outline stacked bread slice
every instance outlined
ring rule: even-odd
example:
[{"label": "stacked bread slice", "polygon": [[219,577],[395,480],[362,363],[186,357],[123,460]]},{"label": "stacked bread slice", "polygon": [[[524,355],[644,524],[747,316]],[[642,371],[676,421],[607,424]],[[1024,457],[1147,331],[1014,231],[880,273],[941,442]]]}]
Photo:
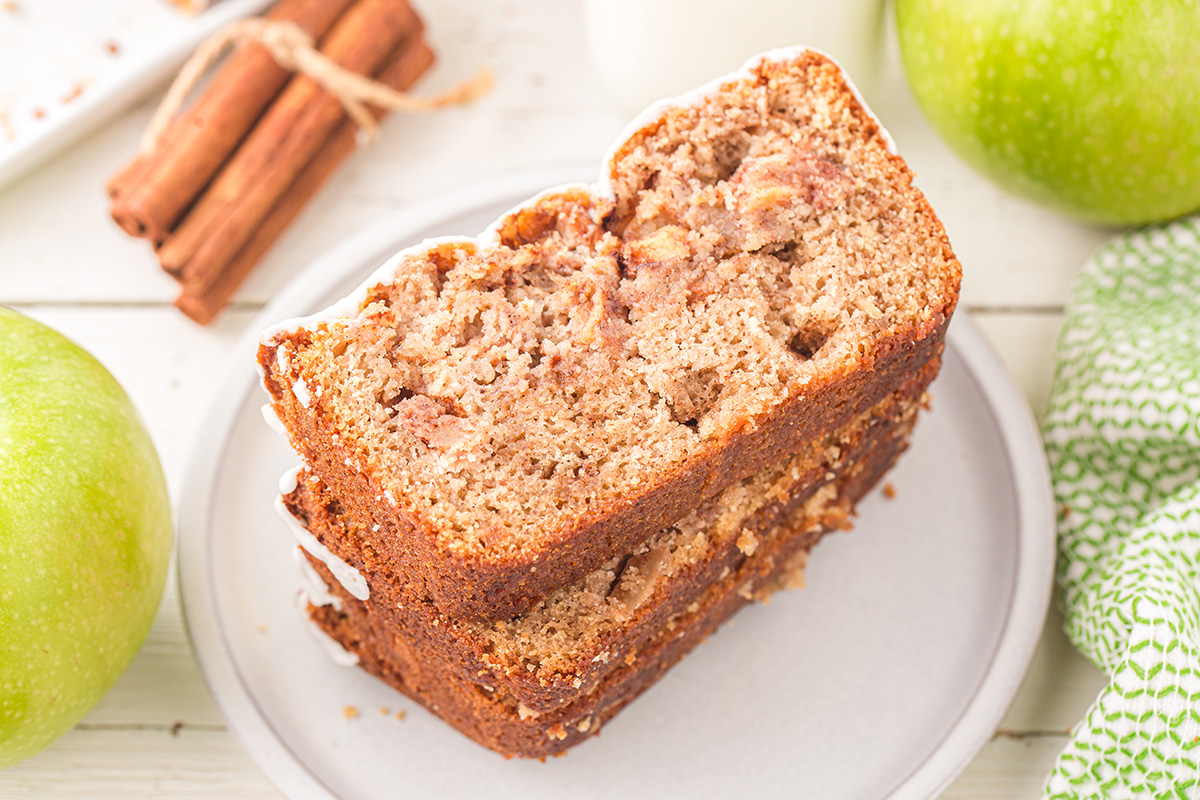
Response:
[{"label": "stacked bread slice", "polygon": [[315,582],[310,617],[362,665],[481,743],[506,755],[546,757],[588,736],[745,603],[797,582],[808,551],[825,532],[845,526],[856,504],[902,452],[941,358],[945,330],[957,300],[960,270],[939,224],[885,135],[833,62],[810,50],[773,52],[687,97],[657,105],[635,120],[609,156],[600,183],[548,191],[505,215],[480,238],[435,240],[398,254],[349,297],[316,316],[287,322],[263,334],[258,359],[274,413],[305,464],[285,480],[279,506],[301,539]]}]

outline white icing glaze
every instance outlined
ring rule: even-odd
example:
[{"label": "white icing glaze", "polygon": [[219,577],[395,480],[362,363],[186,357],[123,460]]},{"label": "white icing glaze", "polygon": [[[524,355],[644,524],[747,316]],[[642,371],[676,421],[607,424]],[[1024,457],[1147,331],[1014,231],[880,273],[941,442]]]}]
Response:
[{"label": "white icing glaze", "polygon": [[308,560],[302,548],[298,547],[293,550],[293,554],[301,579],[302,586],[300,590],[305,593],[308,602],[315,606],[331,606],[338,611],[343,610],[344,605],[340,597],[333,593]]},{"label": "white icing glaze", "polygon": [[[278,483],[279,494],[284,495],[289,494],[296,490],[300,474],[304,471],[304,465],[299,465],[294,468],[282,474]],[[289,512],[288,518],[294,519]]]},{"label": "white icing glaze", "polygon": [[303,379],[299,378],[292,386],[292,390],[298,401],[306,409],[310,407],[311,397]]},{"label": "white icing glaze", "polygon": [[306,628],[329,658],[337,665],[350,667],[357,666],[359,662],[358,655],[348,650],[327,634],[309,617],[307,607],[309,600],[304,591],[300,590],[297,594],[297,609]]},{"label": "white icing glaze", "polygon": [[265,422],[271,430],[286,438],[287,434],[286,430],[270,403],[264,403],[261,407],[261,412]]},{"label": "white icing glaze", "polygon": [[359,571],[332,553],[291,514],[281,497],[277,497],[275,503],[276,510],[304,549],[324,564],[343,587],[353,596],[362,601],[368,600],[370,594],[367,582]]},{"label": "white icing glaze", "polygon": [[[653,103],[630,121],[609,149],[601,165],[599,178],[594,184],[571,184],[547,190],[505,212],[474,238],[459,236],[434,238],[400,251],[386,261],[353,291],[332,305],[309,316],[286,319],[265,329],[259,337],[259,342],[265,346],[276,348],[276,361],[285,372],[287,354],[279,343],[282,336],[296,330],[317,327],[320,323],[340,320],[351,325],[371,287],[392,280],[401,261],[409,256],[416,256],[447,244],[457,243],[479,249],[490,249],[496,246],[496,232],[505,217],[547,195],[566,188],[581,188],[592,193],[601,200],[610,202],[615,199],[610,175],[612,157],[628,139],[671,109],[698,105],[718,91],[724,85],[735,80],[754,80],[753,69],[765,63],[789,61],[811,52],[828,58],[842,73],[847,85],[868,115],[879,127],[879,133],[889,153],[896,154],[896,143],[870,108],[847,73],[832,56],[816,48],[800,45],[771,50],[751,58],[738,70],[714,79],[704,85],[678,96]],[[304,398],[293,385],[297,400],[307,409],[307,387],[302,387]]]}]

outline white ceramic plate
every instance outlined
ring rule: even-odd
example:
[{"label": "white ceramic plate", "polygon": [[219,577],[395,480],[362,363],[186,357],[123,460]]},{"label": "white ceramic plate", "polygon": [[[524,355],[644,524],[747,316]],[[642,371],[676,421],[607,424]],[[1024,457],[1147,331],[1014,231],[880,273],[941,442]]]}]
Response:
[{"label": "white ceramic plate", "polygon": [[272,0],[224,0],[203,13],[190,17],[164,0],[15,0],[0,6],[0,185],[14,178],[109,119],[153,89],[165,83],[201,41],[229,22],[264,10]]},{"label": "white ceramic plate", "polygon": [[[180,507],[179,580],[188,626],[206,677],[234,732],[280,789],[295,798],[690,797],[928,798],[945,788],[987,741],[1016,692],[1040,633],[1051,587],[1053,556],[1052,508],[1040,442],[1024,400],[961,311],[950,328],[945,366],[933,390],[933,410],[919,423],[911,448],[889,478],[897,493],[890,501],[876,491],[862,503],[855,531],[826,538],[810,558],[807,590],[783,594],[741,613],[593,738],[549,763],[508,761],[476,745],[366,673],[333,665],[301,623],[294,603],[299,583],[292,555],[295,542],[271,509],[278,478],[297,458],[260,417],[264,395],[255,374],[253,331],[239,346],[203,429]],[[263,312],[261,325],[319,309],[347,292],[396,249],[431,235],[475,234],[505,209],[542,188],[581,177],[577,172],[519,176],[423,204],[369,229],[320,259]]]}]

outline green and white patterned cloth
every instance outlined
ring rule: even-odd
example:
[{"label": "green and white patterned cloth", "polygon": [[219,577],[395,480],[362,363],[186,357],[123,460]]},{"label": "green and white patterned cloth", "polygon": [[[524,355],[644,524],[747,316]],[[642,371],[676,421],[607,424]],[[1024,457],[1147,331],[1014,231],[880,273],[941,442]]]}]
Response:
[{"label": "green and white patterned cloth", "polygon": [[1084,266],[1073,291],[1059,347],[1057,372],[1043,432],[1060,513],[1058,574],[1068,633],[1077,647],[1111,677],[1110,683],[1072,734],[1044,788],[1047,798],[1200,798],[1200,216],[1122,236],[1097,251]]}]

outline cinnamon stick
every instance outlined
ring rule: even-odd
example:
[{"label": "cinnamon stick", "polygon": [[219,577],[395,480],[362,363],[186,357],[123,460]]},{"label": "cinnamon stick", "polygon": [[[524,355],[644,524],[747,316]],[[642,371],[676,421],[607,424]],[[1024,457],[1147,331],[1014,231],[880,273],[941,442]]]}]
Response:
[{"label": "cinnamon stick", "polygon": [[[225,267],[249,241],[255,230],[346,117],[340,101],[307,76],[297,76],[283,90],[217,177],[163,244],[159,252],[160,264],[194,292],[201,293],[216,281]],[[402,40],[421,28],[421,22],[409,6],[396,0],[359,0],[333,25],[320,50],[341,66],[364,75],[374,75]]]},{"label": "cinnamon stick", "polygon": [[[189,317],[202,324],[209,324],[224,306],[250,271],[327,180],[356,148],[360,127],[348,118],[343,122],[270,211],[247,244],[208,287],[199,292],[187,285],[174,304]],[[435,61],[434,53],[418,33],[404,41],[376,79],[399,91],[407,90]],[[372,107],[372,113],[378,120],[387,115],[385,111]]]},{"label": "cinnamon stick", "polygon": [[[150,238],[155,244],[161,243],[180,217],[210,181],[289,80],[291,73],[280,66],[263,46],[254,44],[241,48],[228,59],[193,106],[171,125],[154,153],[137,158],[110,181],[108,188],[113,201],[112,217],[128,234]],[[280,0],[267,15],[267,19],[293,22],[317,39],[323,37],[354,0]]]}]

